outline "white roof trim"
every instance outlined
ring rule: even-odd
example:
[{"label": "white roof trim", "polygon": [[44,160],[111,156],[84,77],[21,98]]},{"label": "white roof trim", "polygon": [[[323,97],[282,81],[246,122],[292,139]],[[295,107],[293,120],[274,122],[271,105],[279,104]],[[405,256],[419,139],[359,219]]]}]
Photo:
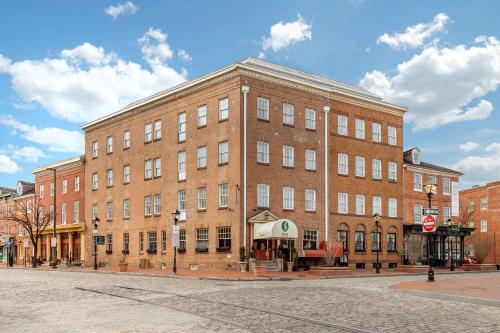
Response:
[{"label": "white roof trim", "polygon": [[60,161],[49,164],[39,167],[34,168],[32,171],[33,175],[40,172],[45,171],[50,168],[56,168],[69,164],[81,161],[83,157],[79,156]]}]

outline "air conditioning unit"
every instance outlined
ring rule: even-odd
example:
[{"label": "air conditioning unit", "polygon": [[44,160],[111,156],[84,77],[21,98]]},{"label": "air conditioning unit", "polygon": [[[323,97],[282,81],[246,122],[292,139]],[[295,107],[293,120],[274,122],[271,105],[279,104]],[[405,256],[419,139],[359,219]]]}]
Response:
[{"label": "air conditioning unit", "polygon": [[179,220],[180,221],[186,221],[187,215],[187,211],[183,210],[185,211],[180,211]]}]

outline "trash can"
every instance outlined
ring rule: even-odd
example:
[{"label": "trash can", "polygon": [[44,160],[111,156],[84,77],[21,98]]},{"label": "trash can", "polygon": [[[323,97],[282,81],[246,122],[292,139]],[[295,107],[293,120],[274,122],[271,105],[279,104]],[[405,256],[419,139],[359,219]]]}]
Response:
[{"label": "trash can", "polygon": [[146,258],[142,258],[140,259],[139,268],[141,269],[145,269],[146,267],[146,263],[147,259]]}]

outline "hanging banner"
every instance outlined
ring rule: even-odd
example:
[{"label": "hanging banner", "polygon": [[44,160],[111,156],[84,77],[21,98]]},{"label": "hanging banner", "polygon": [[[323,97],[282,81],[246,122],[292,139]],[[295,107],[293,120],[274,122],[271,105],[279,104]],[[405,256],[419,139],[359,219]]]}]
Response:
[{"label": "hanging banner", "polygon": [[173,228],[172,239],[172,243],[173,247],[179,247],[180,245],[180,230],[178,225],[174,225]]},{"label": "hanging banner", "polygon": [[452,216],[456,216],[455,217],[459,216],[459,195],[458,182],[451,182],[451,197],[452,201],[451,203],[452,205],[451,210]]}]

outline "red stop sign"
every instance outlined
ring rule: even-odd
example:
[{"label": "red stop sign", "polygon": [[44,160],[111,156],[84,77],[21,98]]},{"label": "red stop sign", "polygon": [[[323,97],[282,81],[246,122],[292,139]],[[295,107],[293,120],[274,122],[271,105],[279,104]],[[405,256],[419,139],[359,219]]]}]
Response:
[{"label": "red stop sign", "polygon": [[436,222],[435,218],[431,215],[426,215],[423,220],[423,228],[424,232],[432,232],[434,231],[436,226]]}]

